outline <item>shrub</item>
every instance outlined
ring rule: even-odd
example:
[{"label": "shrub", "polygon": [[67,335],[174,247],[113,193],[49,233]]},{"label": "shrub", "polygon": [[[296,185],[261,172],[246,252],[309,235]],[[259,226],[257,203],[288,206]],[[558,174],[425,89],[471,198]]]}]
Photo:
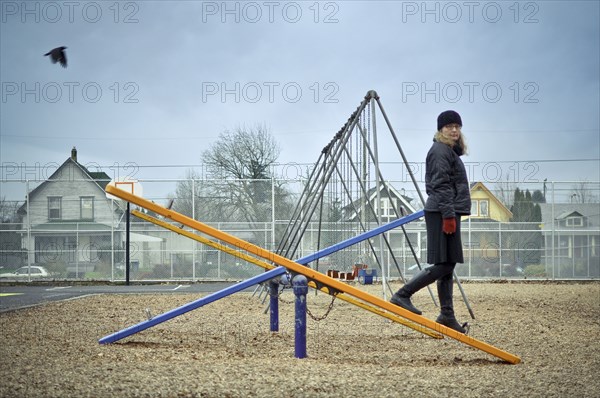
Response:
[{"label": "shrub", "polygon": [[524,276],[527,277],[539,278],[543,278],[547,277],[545,266],[540,264],[535,264],[537,265],[528,265],[524,270]]}]

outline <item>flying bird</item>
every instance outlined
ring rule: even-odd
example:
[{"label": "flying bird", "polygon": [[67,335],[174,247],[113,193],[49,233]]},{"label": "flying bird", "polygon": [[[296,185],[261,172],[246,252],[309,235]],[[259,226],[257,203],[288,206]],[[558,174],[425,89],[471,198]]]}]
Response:
[{"label": "flying bird", "polygon": [[67,68],[67,60],[65,51],[64,50],[68,47],[62,46],[53,49],[44,55],[46,56],[50,56],[51,62],[55,63],[59,62],[63,68]]}]

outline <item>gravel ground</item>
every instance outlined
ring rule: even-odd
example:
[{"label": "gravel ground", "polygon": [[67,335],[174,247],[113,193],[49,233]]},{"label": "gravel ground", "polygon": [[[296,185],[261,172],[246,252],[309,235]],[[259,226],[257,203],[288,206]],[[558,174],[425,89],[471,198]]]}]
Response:
[{"label": "gravel ground", "polygon": [[[308,319],[308,359],[294,359],[293,294],[287,290],[280,298],[280,333],[269,333],[268,317],[260,300],[246,293],[239,293],[110,345],[99,345],[97,339],[145,319],[145,308],[157,314],[199,298],[192,295],[103,295],[56,303],[0,314],[0,397],[346,397],[392,397],[407,396],[474,397],[491,396],[596,397],[600,394],[600,283],[463,283],[477,319],[472,322],[470,335],[523,358],[521,364],[509,365],[490,355],[450,339],[436,340],[336,299],[325,320]],[[308,297],[309,310],[316,317],[326,314],[331,301],[329,296],[311,291]],[[426,316],[435,318],[437,311],[426,291],[420,291],[413,300]],[[456,311],[460,320],[467,320],[468,312],[460,302]],[[358,286],[380,296],[382,285]]]}]

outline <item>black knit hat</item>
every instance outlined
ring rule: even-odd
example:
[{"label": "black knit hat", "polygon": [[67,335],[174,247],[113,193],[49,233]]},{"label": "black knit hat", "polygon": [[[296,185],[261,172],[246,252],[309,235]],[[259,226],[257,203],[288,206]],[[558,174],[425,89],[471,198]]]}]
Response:
[{"label": "black knit hat", "polygon": [[462,121],[460,115],[456,112],[452,110],[448,110],[443,112],[438,116],[437,123],[437,130],[439,131],[445,126],[449,124],[458,124],[462,127]]}]

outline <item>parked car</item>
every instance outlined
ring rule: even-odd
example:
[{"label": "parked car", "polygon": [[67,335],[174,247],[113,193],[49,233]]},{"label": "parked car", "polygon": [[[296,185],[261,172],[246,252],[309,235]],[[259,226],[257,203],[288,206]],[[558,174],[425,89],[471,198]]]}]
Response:
[{"label": "parked car", "polygon": [[25,266],[18,269],[11,273],[4,273],[0,274],[0,278],[25,278],[30,276],[33,278],[37,278],[50,277],[51,275],[49,271],[45,268],[40,266]]}]

